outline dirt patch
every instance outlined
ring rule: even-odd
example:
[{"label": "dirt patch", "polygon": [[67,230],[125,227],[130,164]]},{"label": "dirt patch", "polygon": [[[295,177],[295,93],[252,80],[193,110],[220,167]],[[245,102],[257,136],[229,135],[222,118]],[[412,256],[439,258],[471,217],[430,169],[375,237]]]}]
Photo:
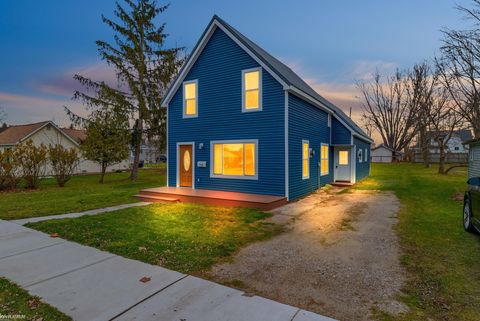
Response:
[{"label": "dirt patch", "polygon": [[270,221],[285,225],[285,233],[266,241],[253,244],[241,250],[231,262],[214,266],[209,275],[216,281],[235,285],[243,290],[322,314],[341,320],[372,320],[372,310],[380,310],[395,314],[405,311],[406,307],[396,300],[404,281],[404,274],[399,261],[399,250],[397,238],[393,230],[399,205],[397,198],[392,193],[368,192],[340,193],[338,189],[314,194],[298,202],[287,205],[276,211]]}]

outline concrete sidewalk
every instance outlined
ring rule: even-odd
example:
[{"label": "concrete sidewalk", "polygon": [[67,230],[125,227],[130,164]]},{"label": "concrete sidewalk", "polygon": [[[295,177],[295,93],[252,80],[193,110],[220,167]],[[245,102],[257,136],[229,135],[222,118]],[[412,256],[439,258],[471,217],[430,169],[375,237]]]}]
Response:
[{"label": "concrete sidewalk", "polygon": [[151,320],[168,321],[333,321],[328,318],[257,296],[249,296],[238,290],[230,288],[208,281],[137,261],[125,258],[58,238],[52,238],[45,234],[10,222],[0,220],[0,275],[11,280],[78,321],[135,320],[147,321]]},{"label": "concrete sidewalk", "polygon": [[135,203],[131,203],[114,206],[109,207],[90,210],[82,212],[71,213],[56,215],[42,216],[23,219],[13,220],[8,221],[16,224],[23,225],[29,223],[33,223],[38,222],[55,219],[74,218],[89,215],[96,215],[100,214],[119,210],[133,207],[146,206],[152,204],[149,202],[137,202]]}]

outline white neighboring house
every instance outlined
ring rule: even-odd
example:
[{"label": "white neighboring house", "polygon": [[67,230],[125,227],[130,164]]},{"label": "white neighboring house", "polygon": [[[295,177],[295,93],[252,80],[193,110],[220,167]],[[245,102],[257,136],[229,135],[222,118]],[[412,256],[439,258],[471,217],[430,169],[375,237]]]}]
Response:
[{"label": "white neighboring house", "polygon": [[[89,173],[97,173],[101,172],[101,168],[99,164],[83,158],[79,149],[81,142],[86,136],[86,132],[82,130],[64,128],[60,128],[50,120],[42,122],[22,125],[16,125],[10,126],[6,129],[0,132],[0,151],[8,149],[14,149],[17,144],[31,139],[34,145],[38,146],[42,144],[46,146],[60,144],[67,148],[73,148],[77,150],[80,156],[80,161],[77,167],[76,174]],[[110,171],[124,170],[129,168],[129,161],[126,159],[120,163],[107,168],[107,172]],[[47,164],[46,175],[51,175],[51,169]]]},{"label": "white neighboring house", "polygon": [[[471,130],[467,129],[459,130],[453,132],[451,137],[446,146],[445,151],[447,153],[462,153],[466,154],[469,150],[469,145],[465,142],[472,140],[473,136]],[[437,142],[433,139],[431,139],[429,148],[431,154],[435,154],[440,153],[439,147]],[[428,132],[427,135],[436,135],[438,132]],[[445,132],[441,132],[439,133],[446,136],[449,133]]]},{"label": "white neighboring house", "polygon": [[383,144],[381,144],[371,149],[371,162],[382,163],[390,163],[395,160],[398,161],[403,160],[403,153],[401,152],[397,152]]}]

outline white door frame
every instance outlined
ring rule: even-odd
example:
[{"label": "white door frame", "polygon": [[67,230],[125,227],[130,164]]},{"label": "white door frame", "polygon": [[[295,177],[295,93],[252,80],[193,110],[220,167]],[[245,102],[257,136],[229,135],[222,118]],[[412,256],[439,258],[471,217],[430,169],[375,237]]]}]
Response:
[{"label": "white door frame", "polygon": [[336,182],[337,180],[337,173],[338,153],[338,149],[346,149],[349,151],[350,155],[349,160],[350,172],[350,180],[349,178],[350,183],[355,183],[355,170],[356,164],[355,151],[356,149],[354,145],[333,145],[334,149],[334,160],[333,177],[333,181]]},{"label": "white door frame", "polygon": [[192,189],[195,189],[195,142],[177,142],[176,147],[176,187],[180,187],[180,172],[179,168],[181,164],[180,163],[180,146],[191,145],[192,147],[192,158],[191,162],[192,170]]}]

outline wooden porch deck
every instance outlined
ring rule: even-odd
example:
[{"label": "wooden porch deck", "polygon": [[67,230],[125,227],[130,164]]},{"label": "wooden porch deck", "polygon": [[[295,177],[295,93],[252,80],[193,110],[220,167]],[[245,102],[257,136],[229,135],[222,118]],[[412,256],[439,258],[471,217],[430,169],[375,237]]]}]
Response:
[{"label": "wooden porch deck", "polygon": [[277,196],[254,194],[234,192],[187,188],[183,187],[160,187],[156,188],[143,189],[136,197],[143,201],[164,203],[183,202],[199,203],[211,205],[224,206],[236,206],[250,208],[255,208],[266,211],[283,205],[287,203],[287,199],[282,196]]}]

